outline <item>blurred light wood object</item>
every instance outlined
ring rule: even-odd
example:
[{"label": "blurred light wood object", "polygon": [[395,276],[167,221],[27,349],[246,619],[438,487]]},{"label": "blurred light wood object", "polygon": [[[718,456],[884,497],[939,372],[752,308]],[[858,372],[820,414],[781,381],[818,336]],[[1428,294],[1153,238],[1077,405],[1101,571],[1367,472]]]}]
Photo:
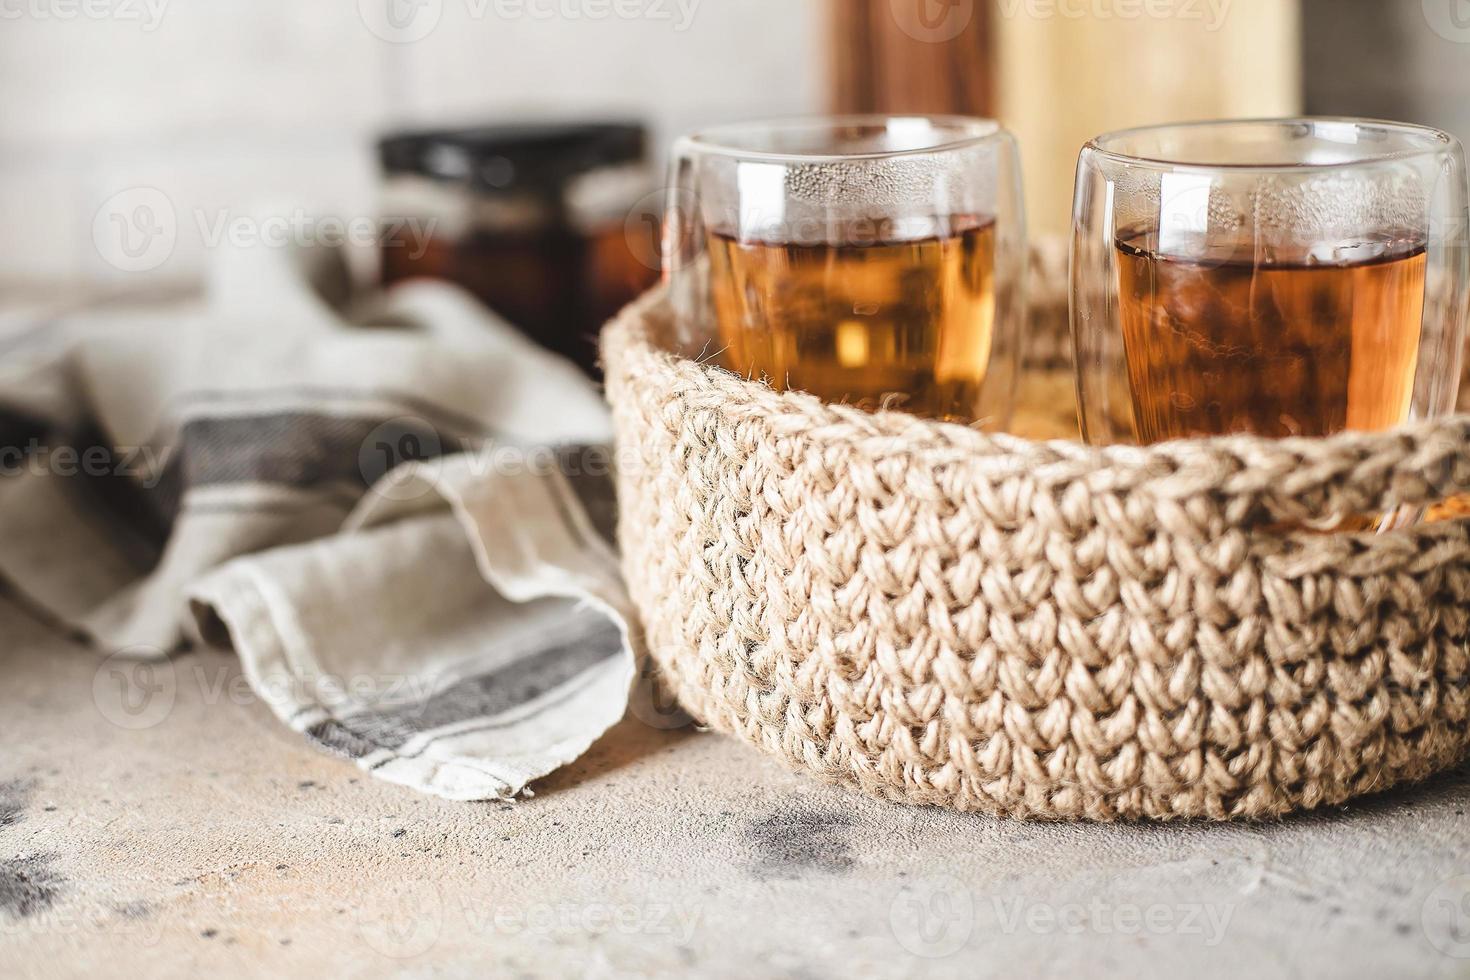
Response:
[{"label": "blurred light wood object", "polygon": [[993,115],[993,74],[990,70],[990,18],[987,4],[973,0],[828,0],[833,43],[831,104],[836,113],[947,113],[986,116]]},{"label": "blurred light wood object", "polygon": [[[997,117],[1016,134],[1022,149],[1030,224],[1033,235],[1062,234],[1068,231],[1077,154],[1083,142],[1113,129],[1193,119],[1289,115],[1301,112],[1298,0],[1158,0],[1152,5],[1127,0],[1058,0],[1054,3],[995,0],[995,20]],[[1151,8],[1171,15],[1122,17],[1121,10]]]},{"label": "blurred light wood object", "polygon": [[1300,0],[833,0],[828,0],[833,40],[832,105],[838,112],[950,112],[997,116],[1021,141],[1031,232],[1037,237],[1067,233],[1077,152],[1088,138],[1111,129],[1199,118],[1290,115],[1301,111]]}]

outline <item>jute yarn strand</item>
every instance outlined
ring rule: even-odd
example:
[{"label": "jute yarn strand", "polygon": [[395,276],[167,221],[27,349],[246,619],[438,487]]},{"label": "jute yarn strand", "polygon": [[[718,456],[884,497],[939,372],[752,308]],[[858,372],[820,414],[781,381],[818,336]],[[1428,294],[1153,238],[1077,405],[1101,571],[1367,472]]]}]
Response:
[{"label": "jute yarn strand", "polygon": [[1411,426],[1393,433],[1276,441],[1239,437],[1106,449],[997,436],[893,413],[873,414],[770,388],[664,351],[668,315],[662,295],[650,294],[608,326],[602,342],[619,446],[620,537],[627,579],[661,676],[690,714],[807,772],[892,800],[1047,819],[1260,818],[1326,805],[1427,776],[1466,757],[1470,675],[1470,521],[1444,521],[1386,533],[1312,533],[1304,523],[1430,504],[1470,490],[1470,416]]}]

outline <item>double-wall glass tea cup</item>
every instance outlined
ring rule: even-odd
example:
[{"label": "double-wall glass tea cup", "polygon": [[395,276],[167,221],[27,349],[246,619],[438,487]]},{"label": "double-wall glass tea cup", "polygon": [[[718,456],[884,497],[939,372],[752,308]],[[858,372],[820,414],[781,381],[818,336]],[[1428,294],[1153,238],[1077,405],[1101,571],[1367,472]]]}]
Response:
[{"label": "double-wall glass tea cup", "polygon": [[1245,432],[1268,436],[1321,436],[1344,430],[1385,430],[1412,419],[1446,415],[1454,406],[1465,326],[1467,286],[1466,172],[1460,143],[1441,131],[1401,124],[1347,119],[1292,119],[1197,123],[1130,130],[1097,137],[1081,150],[1074,205],[1071,275],[1072,323],[1084,439],[1099,445]]},{"label": "double-wall glass tea cup", "polygon": [[1014,140],[993,121],[952,117],[868,116],[822,118],[722,127],[685,138],[675,148],[663,257],[681,351],[772,385],[870,409],[889,408],[1001,430],[1008,424],[1018,369],[1025,245],[1018,156]]}]

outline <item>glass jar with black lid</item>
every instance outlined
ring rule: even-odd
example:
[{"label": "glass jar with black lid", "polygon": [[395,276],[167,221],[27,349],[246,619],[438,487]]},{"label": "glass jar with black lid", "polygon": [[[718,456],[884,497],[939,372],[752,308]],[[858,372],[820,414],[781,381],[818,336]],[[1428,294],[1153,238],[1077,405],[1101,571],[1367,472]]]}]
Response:
[{"label": "glass jar with black lid", "polygon": [[389,135],[378,143],[385,183],[383,197],[382,274],[385,285],[424,275],[457,283],[545,347],[572,359],[590,373],[595,369],[596,337],[603,323],[657,280],[655,229],[628,217],[632,208],[655,185],[646,154],[646,132],[638,123],[524,124],[420,131]]}]

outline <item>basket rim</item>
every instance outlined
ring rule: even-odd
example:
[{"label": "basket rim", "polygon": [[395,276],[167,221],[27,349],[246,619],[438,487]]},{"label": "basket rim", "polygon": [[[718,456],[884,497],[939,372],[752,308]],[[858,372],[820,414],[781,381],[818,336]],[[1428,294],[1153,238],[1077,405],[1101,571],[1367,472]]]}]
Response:
[{"label": "basket rim", "polygon": [[[1324,526],[1355,513],[1390,512],[1399,507],[1426,507],[1470,491],[1470,413],[1416,421],[1383,432],[1344,432],[1325,437],[1274,438],[1247,434],[1183,439],[1149,445],[1090,446],[1074,440],[1035,440],[1007,433],[987,433],[956,423],[924,419],[896,410],[871,411],[854,406],[827,403],[808,393],[778,390],[707,361],[694,360],[657,345],[650,324],[667,321],[671,315],[667,285],[659,285],[629,305],[603,329],[603,360],[621,359],[636,367],[630,375],[678,387],[685,398],[708,400],[724,414],[767,426],[779,435],[845,448],[876,458],[927,455],[934,465],[975,467],[993,477],[1024,470],[1046,486],[1083,481],[1097,490],[1115,493],[1124,488],[1154,500],[1179,503],[1204,493],[1255,498],[1272,519]],[[1422,523],[1396,532],[1365,532],[1372,539],[1428,526]],[[1470,523],[1467,517],[1441,523]]]}]

